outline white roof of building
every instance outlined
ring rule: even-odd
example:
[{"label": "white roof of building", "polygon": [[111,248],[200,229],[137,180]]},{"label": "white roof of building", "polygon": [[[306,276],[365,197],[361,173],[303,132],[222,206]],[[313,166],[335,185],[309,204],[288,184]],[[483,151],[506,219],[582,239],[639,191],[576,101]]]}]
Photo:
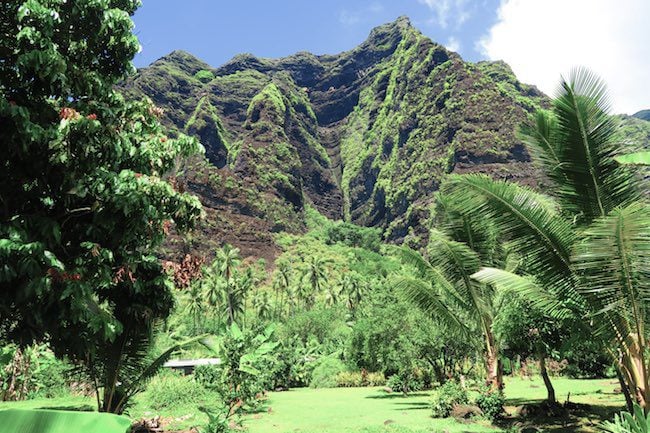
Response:
[{"label": "white roof of building", "polygon": [[203,359],[180,360],[171,360],[165,363],[164,367],[172,368],[176,368],[193,367],[200,365],[217,365],[221,363],[220,358],[201,358]]}]

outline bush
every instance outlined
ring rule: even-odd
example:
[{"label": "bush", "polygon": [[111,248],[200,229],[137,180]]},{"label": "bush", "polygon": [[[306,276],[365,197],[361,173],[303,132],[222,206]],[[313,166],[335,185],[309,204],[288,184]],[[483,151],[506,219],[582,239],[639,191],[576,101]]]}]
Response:
[{"label": "bush", "polygon": [[395,392],[402,392],[406,393],[410,392],[419,391],[425,387],[421,375],[408,371],[402,371],[388,378],[385,384]]},{"label": "bush", "polygon": [[461,404],[468,404],[469,400],[466,390],[458,383],[453,381],[448,381],[440,387],[438,389],[432,400],[432,416],[435,418],[445,418],[450,415],[454,405]]},{"label": "bush", "polygon": [[197,365],[194,370],[194,380],[201,385],[207,388],[213,387],[217,385],[221,379],[222,371],[219,365]]},{"label": "bush", "polygon": [[485,418],[493,422],[499,418],[503,414],[504,410],[505,397],[501,391],[496,391],[489,388],[484,388],[475,401],[476,405],[480,408]]},{"label": "bush", "polygon": [[344,372],[337,373],[336,378],[336,382],[338,387],[358,387],[367,386],[363,382],[363,378],[360,372]]},{"label": "bush", "polygon": [[179,374],[171,372],[162,373],[152,379],[147,388],[147,394],[148,406],[155,410],[159,410],[185,404],[198,403],[207,391],[190,376],[182,376]]},{"label": "bush", "polygon": [[386,384],[386,380],[383,373],[368,373],[363,371],[361,372],[341,372],[336,376],[337,386],[340,387],[353,387],[376,386],[382,386]]},{"label": "bush", "polygon": [[199,70],[194,76],[195,78],[204,83],[205,83],[209,82],[215,78],[214,74],[211,71],[207,70]]},{"label": "bush", "polygon": [[342,361],[337,358],[331,357],[326,357],[319,360],[313,371],[310,383],[310,387],[315,388],[332,388],[337,386],[337,375],[346,370],[345,366]]}]

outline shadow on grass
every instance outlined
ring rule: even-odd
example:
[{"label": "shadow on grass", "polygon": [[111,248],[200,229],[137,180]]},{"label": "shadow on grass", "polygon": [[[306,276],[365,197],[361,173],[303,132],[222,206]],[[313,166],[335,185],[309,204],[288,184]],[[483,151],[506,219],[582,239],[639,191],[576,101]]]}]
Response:
[{"label": "shadow on grass", "polygon": [[90,405],[85,404],[83,405],[59,406],[47,406],[36,408],[42,410],[51,410],[70,411],[91,412],[95,412],[96,408]]},{"label": "shadow on grass", "polygon": [[418,392],[420,393],[412,393],[405,395],[402,393],[388,393],[380,395],[375,395],[367,396],[364,398],[377,399],[406,399],[414,397],[426,397],[430,395],[426,393]]},{"label": "shadow on grass", "polygon": [[392,410],[398,410],[402,411],[407,410],[427,410],[431,408],[431,404],[426,402],[395,402],[394,405],[399,406]]},{"label": "shadow on grass", "polygon": [[[599,425],[604,421],[612,419],[615,413],[624,408],[610,405],[602,405],[593,404],[589,405],[581,405],[567,410],[554,416],[542,413],[538,413],[533,415],[516,415],[503,419],[496,424],[505,430],[516,429],[520,431],[526,429],[532,431],[536,430],[540,432],[557,433],[577,433],[596,432],[601,431]],[[511,399],[506,402],[507,406],[516,405],[530,405],[539,404],[541,401]]]}]

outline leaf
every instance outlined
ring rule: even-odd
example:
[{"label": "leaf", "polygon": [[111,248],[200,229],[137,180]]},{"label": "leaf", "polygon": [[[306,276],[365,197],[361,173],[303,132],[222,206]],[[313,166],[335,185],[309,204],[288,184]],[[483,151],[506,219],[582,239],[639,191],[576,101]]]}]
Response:
[{"label": "leaf", "polygon": [[639,152],[623,155],[616,156],[614,159],[620,164],[627,165],[641,165],[645,166],[650,165],[650,151],[642,151],[644,152]]}]

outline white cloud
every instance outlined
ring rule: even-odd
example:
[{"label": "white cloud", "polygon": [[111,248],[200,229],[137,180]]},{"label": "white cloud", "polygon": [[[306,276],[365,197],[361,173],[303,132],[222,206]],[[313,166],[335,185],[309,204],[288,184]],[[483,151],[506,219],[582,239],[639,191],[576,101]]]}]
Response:
[{"label": "white cloud", "polygon": [[586,66],[598,74],[608,83],[614,111],[630,113],[650,107],[650,25],[650,1],[646,0],[502,0],[496,23],[478,44],[480,50],[492,60],[501,59],[509,63],[520,80],[536,85],[550,96],[554,94],[561,76],[567,76],[573,66]]},{"label": "white cloud", "polygon": [[460,42],[456,37],[452,36],[451,35],[445,45],[447,49],[454,52],[458,52],[459,51],[461,47],[461,43]]},{"label": "white cloud", "polygon": [[384,6],[378,2],[374,2],[366,8],[357,10],[352,10],[344,9],[339,12],[339,21],[342,25],[347,26],[352,26],[361,22],[370,14],[378,14],[384,11]]},{"label": "white cloud", "polygon": [[457,29],[470,18],[472,12],[468,0],[417,0],[422,4],[428,6],[435,14],[427,23],[430,25],[437,25],[443,28],[443,29],[448,27],[451,21],[453,21],[454,28]]},{"label": "white cloud", "polygon": [[344,25],[346,26],[350,26],[356,24],[360,21],[360,17],[358,13],[351,12],[347,10],[342,10],[339,14],[339,22]]}]

